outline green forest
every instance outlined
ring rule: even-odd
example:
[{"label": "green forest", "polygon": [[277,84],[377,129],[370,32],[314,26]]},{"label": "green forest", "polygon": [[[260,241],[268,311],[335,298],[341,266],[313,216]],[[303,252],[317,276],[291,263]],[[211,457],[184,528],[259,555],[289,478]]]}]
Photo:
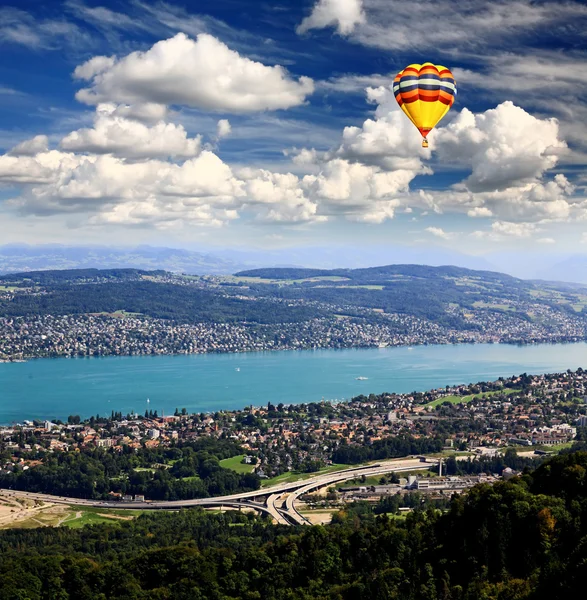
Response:
[{"label": "green forest", "polygon": [[241,513],[208,514],[196,509],[173,513],[145,514],[131,522],[89,526],[78,530],[43,528],[31,530],[8,530],[0,533],[0,600],[105,600],[109,599],[146,600],[520,600],[583,598],[587,564],[587,452],[576,452],[552,458],[532,472],[494,485],[480,484],[462,496],[454,497],[446,512],[431,507],[415,510],[404,519],[360,514],[351,510],[337,514],[332,525],[292,528],[273,526],[263,518]]},{"label": "green forest", "polygon": [[[449,310],[451,306],[479,310],[475,303],[481,302],[484,311],[500,311],[499,307],[509,302],[539,304],[556,311],[576,315],[575,307],[584,306],[586,290],[571,290],[563,286],[555,289],[541,283],[525,281],[504,274],[453,267],[431,267],[415,265],[392,265],[365,269],[316,270],[312,269],[260,269],[238,273],[232,278],[213,280],[176,275],[162,271],[143,271],[132,269],[43,271],[0,276],[0,284],[20,288],[20,292],[11,297],[0,298],[0,317],[43,315],[69,315],[111,313],[121,311],[185,323],[206,322],[222,323],[243,322],[258,324],[296,323],[342,314],[379,323],[382,319],[372,309],[432,320],[438,324],[462,330],[478,328]],[[527,321],[532,319],[524,310],[516,311],[517,318]]]},{"label": "green forest", "polygon": [[152,500],[179,500],[209,497],[256,490],[260,488],[260,477],[253,473],[239,473],[221,466],[220,460],[241,454],[243,449],[232,441],[204,438],[198,441],[184,443],[179,447],[139,448],[135,450],[127,446],[121,454],[112,449],[88,447],[78,452],[59,453],[39,452],[37,457],[43,459],[43,464],[27,470],[17,467],[15,471],[0,474],[0,488],[12,489],[70,497],[101,499],[108,499],[110,493],[143,495]]}]

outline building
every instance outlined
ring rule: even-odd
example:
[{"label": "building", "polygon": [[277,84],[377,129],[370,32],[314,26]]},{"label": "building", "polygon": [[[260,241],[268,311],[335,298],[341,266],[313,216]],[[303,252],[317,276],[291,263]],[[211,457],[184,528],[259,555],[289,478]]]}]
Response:
[{"label": "building", "polygon": [[148,437],[152,439],[158,439],[160,436],[160,431],[157,429],[149,429],[147,433],[148,433]]}]

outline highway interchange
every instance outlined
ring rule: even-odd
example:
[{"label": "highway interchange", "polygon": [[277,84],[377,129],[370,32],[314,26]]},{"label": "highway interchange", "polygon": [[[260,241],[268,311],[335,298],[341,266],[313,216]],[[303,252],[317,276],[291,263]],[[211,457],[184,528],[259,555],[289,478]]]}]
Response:
[{"label": "highway interchange", "polygon": [[432,463],[438,463],[438,457],[409,457],[400,459],[381,461],[375,464],[360,466],[320,475],[308,479],[271,486],[254,491],[212,498],[170,501],[148,501],[118,502],[64,497],[13,490],[0,490],[0,496],[18,497],[50,503],[97,508],[168,510],[195,507],[213,508],[252,509],[270,515],[277,524],[290,525],[307,525],[311,523],[297,510],[296,503],[300,496],[330,485],[365,475],[366,477],[383,475],[392,472],[400,472],[429,469]]}]

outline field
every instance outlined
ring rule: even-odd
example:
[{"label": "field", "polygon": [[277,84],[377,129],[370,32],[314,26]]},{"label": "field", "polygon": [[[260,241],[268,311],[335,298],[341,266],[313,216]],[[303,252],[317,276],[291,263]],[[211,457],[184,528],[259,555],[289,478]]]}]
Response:
[{"label": "field", "polygon": [[124,310],[119,310],[114,312],[110,312],[90,313],[91,315],[96,316],[104,316],[123,319],[126,318],[131,318],[135,317],[142,316],[141,313],[136,313],[128,312]]},{"label": "field", "polygon": [[244,464],[241,462],[245,455],[239,455],[226,459],[220,460],[220,466],[227,469],[230,469],[239,473],[251,473],[254,469],[254,465],[248,464]]},{"label": "field", "polygon": [[347,278],[336,276],[320,276],[301,279],[274,279],[257,277],[241,276],[228,276],[223,279],[228,282],[235,283],[272,284],[279,285],[288,285],[315,282],[333,282],[346,281],[349,279]]},{"label": "field", "polygon": [[511,311],[515,312],[517,310],[513,306],[506,304],[493,303],[489,303],[482,301],[477,301],[473,303],[473,307],[480,308],[485,308],[504,311]]},{"label": "field", "polygon": [[447,402],[454,404],[470,403],[473,399],[486,398],[495,395],[505,393],[505,395],[510,395],[521,391],[518,389],[510,389],[512,390],[496,391],[461,396],[451,395],[440,398],[425,405],[427,407],[431,407],[433,408]]},{"label": "field", "polygon": [[135,510],[95,509],[65,506],[21,499],[1,497],[0,502],[0,529],[7,528],[14,528],[31,529],[41,527],[57,527],[64,526],[74,528],[79,528],[89,525],[103,523],[110,523],[120,520],[130,520],[137,517],[145,511]]}]

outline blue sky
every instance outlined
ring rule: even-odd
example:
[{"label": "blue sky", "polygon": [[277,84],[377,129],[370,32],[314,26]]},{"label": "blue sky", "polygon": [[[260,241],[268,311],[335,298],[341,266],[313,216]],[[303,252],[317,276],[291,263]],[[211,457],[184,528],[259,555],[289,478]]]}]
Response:
[{"label": "blue sky", "polygon": [[[583,252],[587,238],[587,103],[587,7],[583,2],[461,1],[338,0],[174,2],[67,0],[17,0],[0,4],[0,242],[133,244],[146,243],[197,248],[394,245],[431,249],[439,247],[475,254],[504,251],[564,253]],[[389,87],[396,73],[410,63],[427,61],[448,66],[457,78],[458,94],[454,107],[430,137],[431,149],[422,150],[418,133],[397,106]]]}]

